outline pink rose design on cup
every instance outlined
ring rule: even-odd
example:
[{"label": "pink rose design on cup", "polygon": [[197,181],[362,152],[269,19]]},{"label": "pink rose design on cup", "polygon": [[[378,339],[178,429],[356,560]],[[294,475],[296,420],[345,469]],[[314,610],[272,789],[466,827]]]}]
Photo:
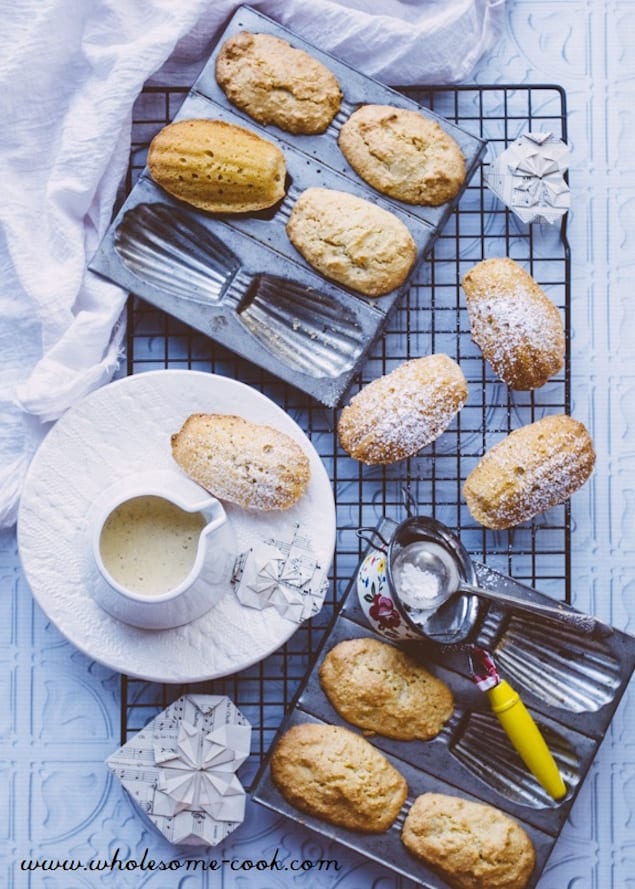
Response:
[{"label": "pink rose design on cup", "polygon": [[392,599],[377,593],[373,598],[372,603],[369,608],[369,615],[374,620],[383,628],[394,628],[400,625],[401,618],[393,603]]}]

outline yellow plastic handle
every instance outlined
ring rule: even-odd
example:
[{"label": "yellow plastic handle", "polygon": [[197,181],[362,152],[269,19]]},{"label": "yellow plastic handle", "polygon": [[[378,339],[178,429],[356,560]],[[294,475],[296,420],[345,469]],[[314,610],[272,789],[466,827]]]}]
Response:
[{"label": "yellow plastic handle", "polygon": [[486,692],[493,710],[514,747],[520,755],[524,763],[546,791],[557,801],[566,795],[567,789],[556,764],[538,727],[517,693],[504,679],[500,683]]}]

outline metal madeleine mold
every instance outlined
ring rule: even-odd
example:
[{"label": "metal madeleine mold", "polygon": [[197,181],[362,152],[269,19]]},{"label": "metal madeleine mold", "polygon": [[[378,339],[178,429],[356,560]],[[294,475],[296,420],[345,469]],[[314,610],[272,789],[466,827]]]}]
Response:
[{"label": "metal madeleine mold", "polygon": [[237,311],[240,319],[254,336],[290,367],[317,379],[339,377],[354,368],[365,347],[363,331],[353,312],[330,294],[271,275],[262,274],[255,277]]},{"label": "metal madeleine mold", "polygon": [[[466,187],[484,155],[485,142],[409,99],[312,46],[267,17],[247,7],[239,7],[220,36],[207,63],[172,120],[213,119],[246,127],[277,145],[285,155],[287,175],[284,198],[267,211],[233,214],[205,213],[172,198],[151,180],[146,167],[109,229],[88,267],[333,408],[340,403],[373,342],[381,335],[391,309],[403,295],[461,196],[439,207],[417,207],[389,198],[366,184],[346,162],[336,142],[340,126],[360,103],[370,102],[414,109],[438,122],[458,142],[466,159]],[[290,212],[301,193],[312,186],[349,192],[389,211],[407,226],[416,246],[416,259],[405,282],[375,299],[324,277],[294,248],[285,229]],[[291,42],[321,60],[336,76],[344,94],[340,112],[322,135],[295,135],[261,125],[233,106],[215,79],[215,59],[224,41],[240,30],[271,33]]]},{"label": "metal madeleine mold", "polygon": [[140,204],[127,210],[114,232],[114,248],[124,264],[135,276],[178,298],[209,304],[218,304],[228,286],[240,267],[240,262],[221,240],[182,210],[160,202]]},{"label": "metal madeleine mold", "polygon": [[[519,690],[546,741],[566,786],[566,796],[554,801],[526,767],[471,678],[466,644],[439,645],[428,639],[393,639],[385,644],[399,644],[452,689],[456,711],[437,736],[429,740],[401,741],[374,734],[371,740],[409,780],[409,803],[419,792],[436,791],[489,803],[516,818],[532,838],[537,852],[536,866],[527,888],[535,888],[635,668],[635,638],[616,629],[599,639],[539,616],[528,616],[490,601],[474,641],[492,651],[499,668]],[[439,889],[445,883],[405,852],[400,837],[400,818],[385,835],[373,838],[372,847],[365,838],[306,817],[288,805],[274,786],[265,760],[254,786],[253,798],[266,807],[305,824],[430,889]],[[294,706],[279,732],[296,722],[313,721],[349,726],[332,707],[320,684],[318,671],[325,654],[340,641],[374,634],[359,599],[355,574],[340,605],[340,609],[296,695]],[[547,597],[482,564],[473,561],[479,586],[497,585],[498,592],[550,601]],[[399,523],[383,518],[376,530],[385,541],[391,539]],[[372,540],[371,544],[359,565],[373,552]]]},{"label": "metal madeleine mold", "polygon": [[184,210],[161,202],[144,202],[127,210],[114,231],[114,250],[130,273],[149,286],[182,300],[201,304],[223,313],[232,312],[255,339],[276,358],[295,370],[316,379],[337,378],[353,368],[365,347],[365,331],[354,312],[332,293],[271,274],[250,275],[242,271],[241,261],[223,241]]},{"label": "metal madeleine mold", "polygon": [[552,707],[577,713],[596,712],[609,705],[622,681],[622,666],[605,642],[584,639],[565,627],[550,625],[547,635],[543,624],[519,614],[515,614],[497,645],[497,659],[507,674],[518,684],[531,691]]},{"label": "metal madeleine mold", "polygon": [[[472,711],[463,722],[463,731],[457,733],[449,746],[450,753],[478,779],[497,793],[513,802],[536,809],[548,808],[558,805],[534,779],[520,759],[510,749],[507,737],[492,714]],[[569,790],[576,787],[581,778],[582,765],[580,756],[569,735],[541,723],[540,728],[566,785]]]}]

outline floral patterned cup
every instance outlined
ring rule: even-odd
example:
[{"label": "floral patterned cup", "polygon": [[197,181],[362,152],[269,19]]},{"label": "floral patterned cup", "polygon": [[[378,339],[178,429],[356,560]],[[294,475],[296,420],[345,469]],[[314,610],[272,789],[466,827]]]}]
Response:
[{"label": "floral patterned cup", "polygon": [[426,543],[434,547],[441,547],[452,557],[458,575],[468,584],[475,584],[475,570],[471,559],[459,540],[447,527],[437,520],[422,516],[411,516],[397,526],[391,538],[387,542],[376,529],[360,529],[357,534],[371,544],[371,549],[363,560],[358,571],[356,584],[359,604],[371,628],[379,635],[391,640],[425,640],[442,644],[451,644],[466,641],[473,632],[479,617],[479,601],[474,595],[458,594],[432,610],[424,622],[416,622],[410,614],[411,609],[402,601],[396,588],[393,569],[395,562],[409,545]]},{"label": "floral patterned cup", "polygon": [[421,639],[421,634],[408,626],[399,611],[391,594],[390,586],[386,572],[386,554],[376,551],[371,551],[364,559],[359,569],[357,577],[357,591],[360,605],[371,627],[380,635],[392,640],[407,639]]}]

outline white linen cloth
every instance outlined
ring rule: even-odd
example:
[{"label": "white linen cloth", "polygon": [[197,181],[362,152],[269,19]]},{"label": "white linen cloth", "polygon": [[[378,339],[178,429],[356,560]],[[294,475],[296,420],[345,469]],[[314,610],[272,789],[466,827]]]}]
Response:
[{"label": "white linen cloth", "polygon": [[[128,161],[132,105],[145,81],[169,59],[171,65],[203,60],[213,38],[240,3],[229,0],[15,0],[0,11],[0,104],[3,125],[0,140],[1,207],[0,211],[0,527],[15,522],[21,487],[32,455],[53,421],[84,395],[111,379],[121,357],[124,326],[120,318],[127,294],[85,269],[110,221],[117,190]],[[504,0],[304,0],[253,0],[252,6],[370,75],[390,84],[451,83],[466,79],[483,53],[491,46],[501,26]]]}]

